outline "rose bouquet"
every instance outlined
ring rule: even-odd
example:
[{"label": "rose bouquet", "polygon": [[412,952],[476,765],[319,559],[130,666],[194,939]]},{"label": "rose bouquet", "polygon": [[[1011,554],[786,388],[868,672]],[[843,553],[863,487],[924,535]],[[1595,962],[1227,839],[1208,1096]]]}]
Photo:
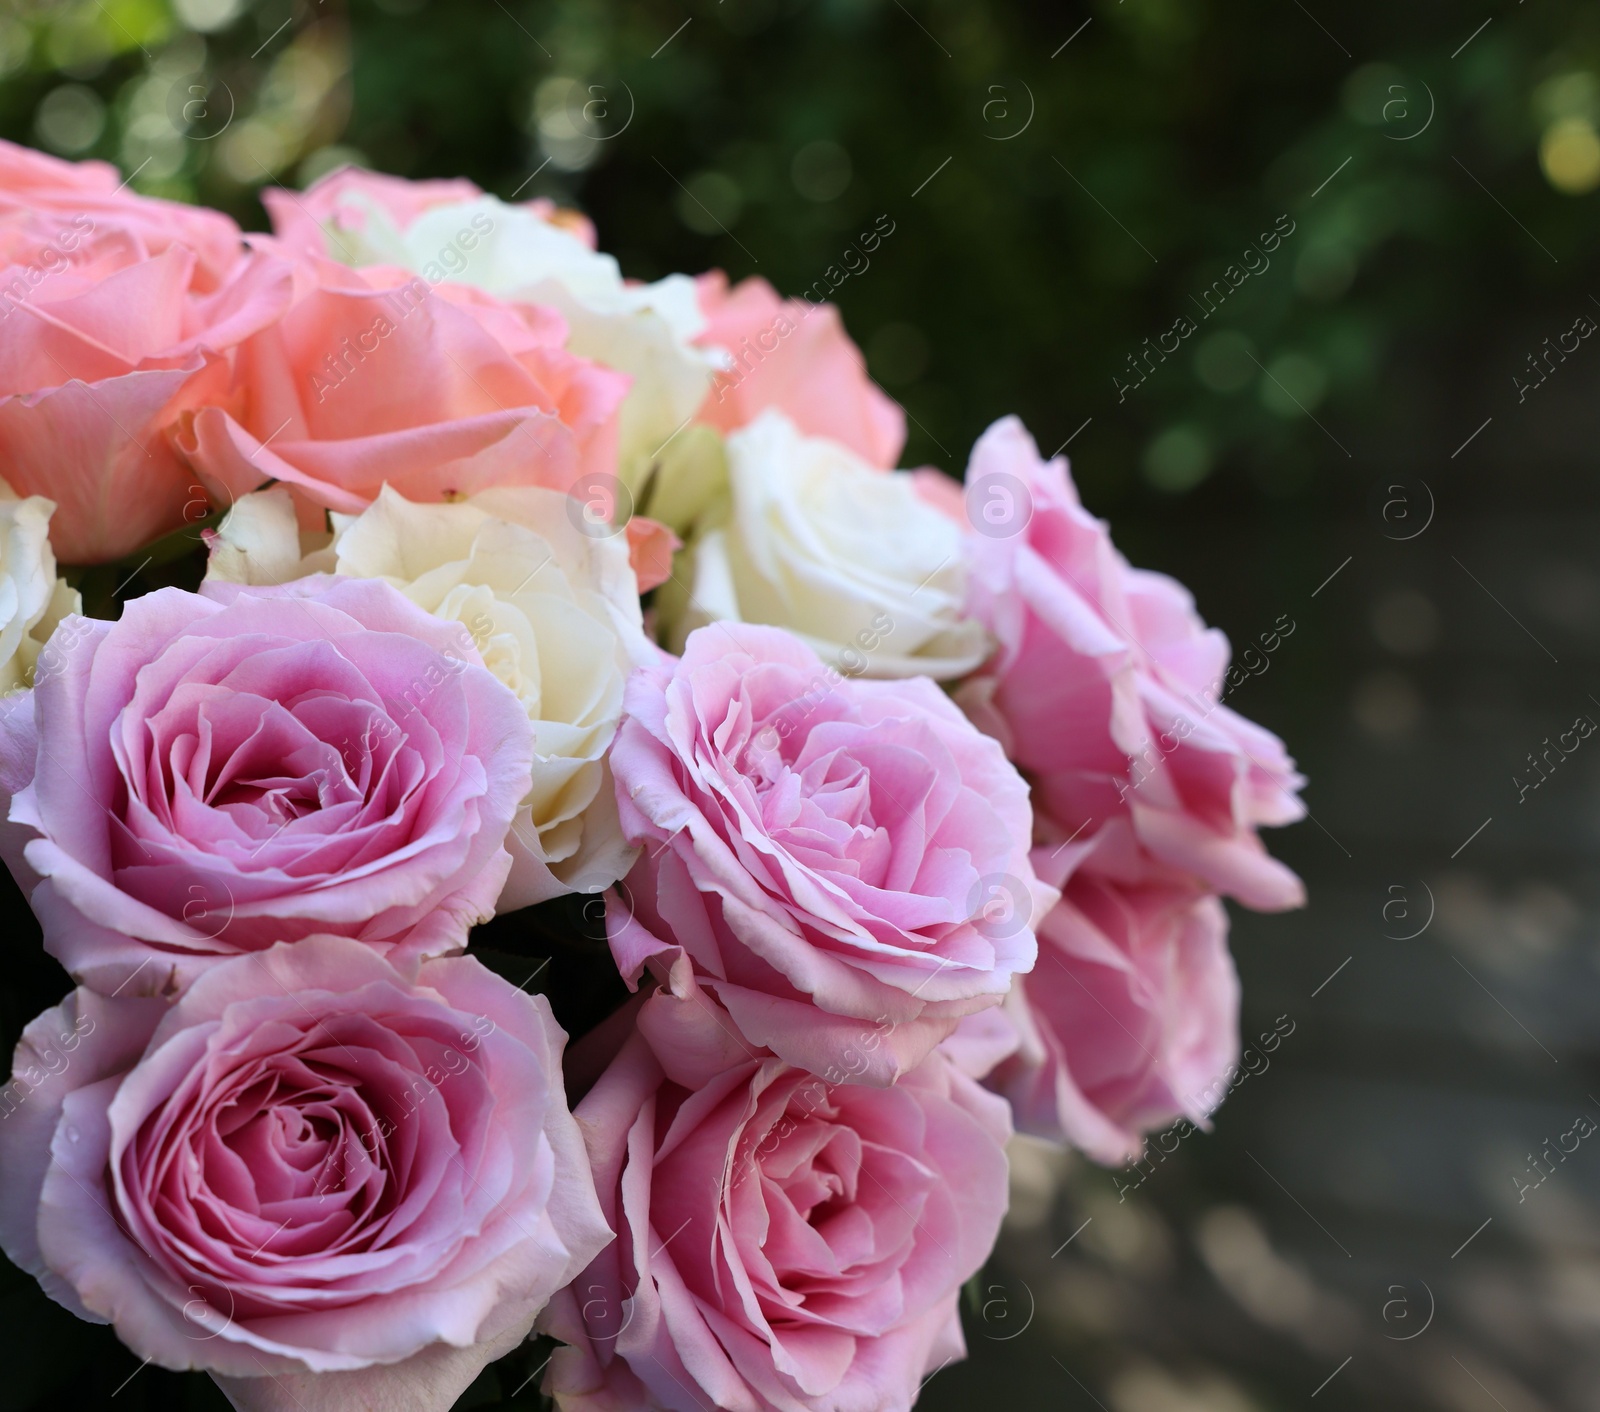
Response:
[{"label": "rose bouquet", "polygon": [[75,990],[25,1029],[0,1104],[0,1246],[58,1302],[163,1367],[209,1371],[238,1408],[446,1408],[488,1362],[537,1332],[555,1343],[541,1386],[560,1408],[863,1412],[909,1408],[925,1375],[963,1352],[957,1294],[990,1254],[1005,1206],[1012,1125],[1118,1163],[1172,1118],[1204,1122],[1237,1055],[1238,993],[1221,896],[1261,909],[1297,905],[1299,881],[1264,851],[1256,829],[1297,819],[1299,778],[1278,739],[1223,706],[1229,647],[1172,579],[1131,568],[1014,418],[980,438],[961,486],[934,470],[898,471],[904,415],[868,378],[834,308],[714,274],[628,282],[581,217],[541,201],[508,206],[465,182],[410,182],[346,169],[302,193],[266,192],[275,233],[244,235],[222,215],[136,196],[110,170],[0,146],[0,851]]}]

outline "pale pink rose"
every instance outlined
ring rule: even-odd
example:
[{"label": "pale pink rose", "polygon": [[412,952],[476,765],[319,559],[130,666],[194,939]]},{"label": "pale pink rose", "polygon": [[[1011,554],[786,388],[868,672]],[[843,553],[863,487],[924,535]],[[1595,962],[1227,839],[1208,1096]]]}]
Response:
[{"label": "pale pink rose", "polygon": [[326,258],[308,257],[296,264],[296,301],[282,319],[240,348],[230,409],[210,406],[194,415],[179,444],[197,469],[236,497],[273,478],[293,489],[308,528],[319,524],[321,508],[356,514],[374,500],[385,482],[414,502],[450,500],[500,485],[534,485],[568,492],[593,479],[614,480],[618,410],[629,379],[565,351],[566,323],[552,308],[502,301],[467,286],[429,283],[396,267],[351,268]]},{"label": "pale pink rose", "polygon": [[[474,202],[485,196],[481,189],[467,179],[408,180],[347,165],[321,177],[305,191],[297,193],[278,188],[264,188],[260,194],[276,234],[301,254],[337,254],[335,247],[342,236],[363,233],[373,209],[382,210],[402,233],[420,216],[435,208]],[[538,219],[566,230],[594,250],[598,242],[592,223],[578,211],[557,207],[551,199],[539,197],[521,205]]]},{"label": "pale pink rose", "polygon": [[613,1238],[596,1198],[582,1137],[567,1108],[560,1065],[565,1037],[544,998],[527,996],[468,957],[428,961],[412,977],[348,938],[312,937],[218,965],[174,1003],[78,990],[27,1026],[0,1102],[0,1245],[59,1303],[82,1318],[109,1323],[136,1356],[170,1369],[202,1369],[217,1375],[238,1407],[286,1412],[312,1407],[447,1408],[493,1353],[524,1335],[540,1308]]},{"label": "pale pink rose", "polygon": [[72,616],[58,628],[40,659],[33,692],[6,698],[0,730],[0,779],[15,790],[11,824],[29,830],[24,877],[49,950],[81,983],[129,994],[174,991],[219,959],[317,932],[351,936],[405,963],[464,946],[469,927],[490,917],[512,862],[503,839],[531,782],[532,732],[525,708],[483,664],[466,630],[426,613],[382,581],[316,577],[273,588],[208,583],[200,596],[167,588],[129,602],[116,623]]},{"label": "pale pink rose", "polygon": [[169,433],[184,413],[227,394],[231,349],[278,318],[289,303],[292,276],[286,264],[265,253],[247,253],[237,226],[221,214],[146,198],[119,187],[118,173],[100,162],[74,166],[0,142],[0,474],[18,495],[42,494],[57,503],[50,538],[62,562],[85,563],[113,559],[210,512],[207,491],[172,450]]},{"label": "pale pink rose", "polygon": [[1027,855],[1031,823],[1026,787],[993,741],[977,732],[930,680],[849,681],[784,630],[744,624],[716,624],[691,633],[682,656],[633,673],[611,759],[624,834],[646,851],[626,885],[632,908],[614,899],[607,912],[612,953],[630,985],[649,967],[659,978],[683,955],[747,1039],[815,1072],[885,1085],[918,1063],[963,1015],[999,1003],[1016,973],[1033,965],[1036,947],[1030,924],[1056,897],[1035,876]]},{"label": "pale pink rose", "polygon": [[1019,977],[1001,1008],[985,1010],[962,1018],[954,1030],[937,1048],[964,1073],[977,1080],[986,1079],[1002,1061],[1015,1054],[1020,1046],[1021,1038],[1016,1024],[1007,1012],[1023,978]]},{"label": "pale pink rose", "polygon": [[875,466],[893,469],[905,442],[905,413],[869,379],[861,352],[846,334],[837,306],[800,299],[783,300],[766,280],[754,276],[731,288],[722,271],[712,271],[698,278],[699,303],[708,325],[695,341],[727,351],[733,366],[719,373],[699,413],[700,420],[726,433],[751,423],[768,407],[784,412],[803,434],[838,441]]},{"label": "pale pink rose", "polygon": [[1186,589],[1167,576],[1131,568],[1113,546],[1106,525],[1083,510],[1063,459],[1045,463],[1018,419],[1006,418],[988,429],[975,446],[967,477],[971,610],[1001,644],[993,658],[957,695],[978,726],[996,736],[1031,784],[1041,841],[1098,840],[1088,866],[1134,882],[1177,872],[1255,908],[1276,909],[1301,905],[1305,893],[1295,873],[1266,854],[1256,828],[1293,822],[1306,813],[1296,794],[1303,782],[1279,738],[1220,704],[1230,651],[1224,634],[1204,626]]},{"label": "pale pink rose", "polygon": [[572,1346],[556,1350],[543,1386],[563,1412],[703,1412],[709,1406],[755,1412],[906,1412],[926,1375],[965,1353],[957,1310],[960,1286],[982,1266],[996,1238],[1007,1197],[1007,1109],[936,1051],[893,1087],[835,1086],[762,1053],[747,1058],[728,1042],[730,1019],[692,986],[653,994],[640,1011],[637,1031],[577,1108],[604,1214],[618,1238],[546,1308],[538,1327]]},{"label": "pale pink rose", "polygon": [[[1004,1013],[1016,1028],[1019,1048],[990,1074],[990,1085],[1009,1098],[1019,1130],[1066,1141],[1101,1163],[1118,1164],[1138,1156],[1146,1133],[1181,1117],[1201,1123],[1225,1096],[1227,1071],[1238,1057],[1239,982],[1227,946],[1227,914],[1217,897],[1181,883],[1119,884],[1080,866],[1065,882],[1061,901],[1039,927],[1039,963],[1008,995]],[[1052,877],[1048,849],[1039,849],[1035,864]]]}]

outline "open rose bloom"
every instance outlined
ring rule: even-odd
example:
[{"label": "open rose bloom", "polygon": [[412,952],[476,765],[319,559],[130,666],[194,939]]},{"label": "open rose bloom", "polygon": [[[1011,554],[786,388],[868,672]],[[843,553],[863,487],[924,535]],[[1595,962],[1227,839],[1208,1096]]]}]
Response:
[{"label": "open rose bloom", "polygon": [[503,841],[530,778],[531,730],[513,695],[487,671],[467,637],[377,581],[308,579],[280,588],[209,587],[204,597],[167,589],[134,602],[116,625],[75,617],[58,632],[60,651],[29,697],[9,697],[1,736],[8,774],[24,783],[11,802],[11,827],[27,836],[22,873],[50,949],[74,975],[108,990],[173,991],[214,960],[300,935],[331,931],[410,958],[459,948],[470,925],[491,915],[511,862]]},{"label": "open rose bloom", "polygon": [[116,170],[99,163],[76,167],[8,146],[0,154],[0,473],[14,492],[55,501],[51,538],[58,559],[78,564],[118,558],[208,512],[207,490],[172,443],[185,417],[225,396],[237,345],[274,324],[288,308],[293,281],[289,266],[269,254],[247,252],[239,228],[219,213],[155,202],[123,190]]},{"label": "open rose bloom", "polygon": [[1007,1203],[1007,1142],[1015,1128],[1116,1165],[1174,1118],[1204,1126],[1237,1070],[1240,997],[1224,901],[1276,910],[1303,897],[1258,830],[1298,819],[1300,778],[1278,739],[1221,704],[1229,648],[1174,580],[1133,568],[1014,418],[983,434],[962,485],[934,468],[898,469],[906,414],[872,382],[836,308],[714,273],[630,281],[577,212],[500,201],[464,180],[418,182],[342,168],[302,195],[263,193],[276,234],[244,234],[224,215],[143,197],[102,164],[67,164],[0,143],[0,855],[49,953],[72,979],[38,996],[0,1099],[0,1246],[51,1298],[161,1368],[203,1370],[248,1412],[443,1412],[501,1356],[566,1412],[907,1412],[927,1377],[965,1352],[960,1292],[989,1259]]},{"label": "open rose bloom", "polygon": [[1017,1030],[1017,1050],[995,1070],[992,1083],[1012,1100],[1019,1129],[1065,1139],[1097,1160],[1114,1165],[1139,1155],[1143,1134],[1181,1117],[1202,1122],[1216,1102],[1215,1084],[1237,1057],[1239,985],[1227,945],[1227,916],[1217,897],[1178,883],[1122,886],[1080,869],[1039,929],[1040,963],[1007,997],[1006,1017]]},{"label": "open rose bloom", "polygon": [[693,633],[681,660],[641,671],[630,683],[629,713],[612,756],[625,832],[647,852],[629,883],[639,915],[615,919],[611,948],[630,983],[650,964],[658,971],[681,948],[748,1039],[819,1073],[837,1059],[880,1083],[915,1065],[964,1015],[999,1003],[1015,974],[1034,964],[1033,921],[1055,896],[1033,874],[1024,844],[1030,822],[1024,785],[992,741],[978,734],[930,681],[852,682],[827,674],[822,662],[791,636],[769,628],[717,625]]},{"label": "open rose bloom", "polygon": [[687,993],[657,992],[641,1011],[638,1030],[577,1110],[605,1210],[619,1237],[545,1312],[543,1326],[573,1347],[556,1353],[545,1385],[563,1411],[718,1407],[761,1409],[908,1408],[923,1377],[965,1351],[956,1306],[961,1284],[981,1266],[996,1236],[1006,1197],[1007,1108],[935,1051],[893,1087],[836,1086],[760,1051],[728,1050],[727,1017],[691,987]]},{"label": "open rose bloom", "polygon": [[625,281],[615,259],[597,250],[594,231],[585,218],[542,199],[513,205],[488,196],[466,181],[407,183],[348,168],[325,176],[301,197],[270,191],[263,196],[281,238],[306,254],[326,254],[355,266],[384,264],[405,267],[432,285],[447,282],[469,285],[500,297],[550,306],[566,319],[568,350],[626,374],[631,382],[620,412],[617,470],[635,490],[650,473],[655,454],[702,402],[713,374],[727,359],[716,347],[702,347],[705,324],[694,281],[678,273],[647,285]]},{"label": "open rose bloom", "polygon": [[198,1367],[260,1385],[244,1392],[245,1405],[293,1406],[294,1375],[446,1360],[475,1374],[469,1350],[526,1327],[542,1304],[609,1240],[559,1074],[563,1036],[543,1000],[528,997],[466,957],[429,962],[411,981],[369,950],[343,938],[315,938],[233,961],[211,972],[174,1004],[80,991],[30,1026],[17,1055],[21,1076],[64,1048],[71,1063],[44,1072],[0,1132],[0,1160],[8,1170],[0,1226],[7,1255],[38,1275],[51,1295],[82,1315],[111,1321],[134,1352],[171,1368]]},{"label": "open rose bloom", "polygon": [[975,446],[967,482],[968,505],[982,529],[972,539],[972,608],[1000,642],[993,659],[959,690],[959,697],[977,722],[1006,743],[1013,759],[1035,783],[1035,810],[1064,840],[1083,830],[1106,836],[1099,855],[1130,877],[1161,868],[1189,875],[1249,906],[1272,909],[1299,905],[1304,893],[1295,874],[1267,854],[1256,828],[1293,822],[1305,814],[1295,792],[1302,782],[1279,739],[1221,704],[1229,654],[1225,636],[1200,622],[1188,592],[1168,576],[1132,569],[1112,545],[1106,526],[1083,509],[1063,461],[1044,462],[1020,422],[1010,417],[990,428]]},{"label": "open rose bloom", "polygon": [[219,404],[197,410],[182,440],[182,450],[200,473],[236,497],[271,479],[291,486],[310,523],[317,507],[357,513],[388,483],[414,499],[450,499],[497,485],[540,485],[567,491],[584,475],[606,475],[616,464],[616,413],[628,384],[625,376],[564,352],[566,321],[553,309],[531,304],[506,304],[456,284],[433,286],[399,268],[354,269],[312,256],[296,265],[296,297],[284,316],[241,348],[229,397],[238,414]]},{"label": "open rose bloom", "polygon": [[233,508],[212,543],[208,575],[213,582],[286,583],[321,570],[389,582],[422,609],[464,628],[487,668],[523,703],[534,730],[534,780],[506,841],[513,865],[497,906],[508,911],[572,891],[601,892],[628,871],[636,854],[623,838],[606,757],[621,716],[624,684],[629,671],[653,655],[642,630],[638,590],[623,537],[587,535],[567,496],[536,487],[503,487],[451,505],[417,505],[388,486],[361,516],[337,518],[333,544],[303,557],[292,503],[283,488],[247,496]]}]

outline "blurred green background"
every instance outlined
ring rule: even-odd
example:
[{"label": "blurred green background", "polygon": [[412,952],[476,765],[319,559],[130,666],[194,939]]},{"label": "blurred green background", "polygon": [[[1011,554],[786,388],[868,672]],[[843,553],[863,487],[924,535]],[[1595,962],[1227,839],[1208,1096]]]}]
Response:
[{"label": "blurred green background", "polygon": [[[1008,1233],[966,1310],[972,1360],[933,1377],[920,1405],[948,1410],[1002,1398],[1016,1406],[1132,1412],[1261,1412],[1286,1407],[1600,1412],[1600,1157],[1586,1151],[1533,1202],[1513,1201],[1524,1154],[1598,1101],[1600,773],[1584,758],[1523,807],[1505,780],[1600,688],[1600,515],[1593,456],[1600,353],[1544,351],[1599,295],[1600,7],[1561,0],[1378,4],[1362,0],[1109,0],[1026,6],[931,0],[6,0],[0,12],[0,134],[59,154],[115,161],[139,191],[216,204],[257,228],[264,182],[300,186],[345,160],[412,177],[465,175],[505,198],[547,195],[585,210],[631,277],[719,267],[798,293],[826,280],[874,374],[910,414],[906,461],[959,472],[976,433],[1004,412],[1021,413],[1047,453],[1067,444],[1081,492],[1135,562],[1179,574],[1236,643],[1291,615],[1298,631],[1238,705],[1285,737],[1309,775],[1313,818],[1270,844],[1308,877],[1313,906],[1292,918],[1234,918],[1248,1034],[1293,1016],[1296,1038],[1134,1195],[1086,1164],[1025,1153]],[[76,1325],[9,1269],[0,1288],[8,1351],[0,1407],[216,1407],[208,1382],[138,1367],[106,1332]],[[67,982],[22,936],[5,1038]],[[535,1348],[486,1373],[461,1406],[535,1407]],[[886,215],[895,228],[862,270],[851,242]],[[1396,923],[1396,896],[1428,923]],[[1528,393],[1530,358],[1552,383]]]}]

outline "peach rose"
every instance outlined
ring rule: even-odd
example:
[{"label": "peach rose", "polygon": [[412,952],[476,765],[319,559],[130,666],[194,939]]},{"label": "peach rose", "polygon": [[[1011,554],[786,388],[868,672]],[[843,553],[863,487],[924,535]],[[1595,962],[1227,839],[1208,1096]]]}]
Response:
[{"label": "peach rose", "polygon": [[430,285],[405,270],[387,267],[354,269],[320,256],[296,263],[296,299],[284,318],[240,349],[231,409],[217,404],[193,416],[181,444],[197,469],[232,496],[246,493],[271,478],[293,488],[305,525],[320,524],[322,508],[356,514],[373,502],[386,482],[414,502],[453,500],[496,485],[536,485],[569,492],[615,471],[618,410],[628,379],[565,351],[566,324],[557,312],[534,304],[505,302],[462,285]]},{"label": "peach rose", "polygon": [[482,193],[469,182],[411,182],[348,168],[325,176],[299,197],[280,191],[264,195],[278,235],[302,253],[331,256],[355,267],[399,266],[418,274],[431,286],[445,282],[470,286],[497,297],[555,308],[567,322],[567,350],[627,375],[632,381],[620,411],[617,475],[634,495],[658,474],[658,458],[702,402],[724,355],[692,342],[704,328],[693,278],[677,273],[649,285],[625,280],[615,258],[596,251],[593,227],[576,212],[557,210],[548,199],[513,205]]},{"label": "peach rose", "polygon": [[73,166],[0,142],[0,467],[19,496],[45,495],[58,505],[50,532],[58,557],[72,564],[117,559],[209,510],[205,492],[172,448],[168,433],[183,414],[226,393],[233,347],[276,321],[288,304],[292,280],[287,265],[265,252],[246,252],[237,227],[222,214],[151,200],[118,188],[115,170],[99,163]]},{"label": "peach rose", "polygon": [[894,468],[905,440],[905,413],[868,378],[862,354],[846,333],[837,307],[801,299],[783,300],[763,278],[750,278],[731,288],[722,271],[711,271],[698,279],[700,304],[708,326],[696,342],[725,350],[733,360],[732,368],[719,374],[699,414],[700,420],[726,433],[748,424],[769,407],[784,412],[804,435],[831,438],[879,468]]},{"label": "peach rose", "polygon": [[71,163],[0,140],[0,249],[7,249],[16,229],[33,219],[82,217],[96,229],[117,230],[136,239],[146,255],[159,255],[176,244],[196,254],[195,290],[200,293],[214,293],[234,272],[242,254],[240,229],[230,217],[208,208],[146,197],[130,190],[115,166],[97,161]]}]

